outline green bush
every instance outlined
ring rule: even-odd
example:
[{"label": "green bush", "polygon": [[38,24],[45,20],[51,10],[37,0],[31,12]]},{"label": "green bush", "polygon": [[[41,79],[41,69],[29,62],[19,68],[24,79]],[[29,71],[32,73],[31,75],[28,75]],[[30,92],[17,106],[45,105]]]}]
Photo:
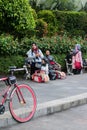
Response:
[{"label": "green bush", "polygon": [[54,54],[56,55],[52,54],[54,57],[57,63],[58,63],[62,66],[62,70],[65,70],[65,60],[66,54]]},{"label": "green bush", "polygon": [[61,32],[65,32],[65,31],[69,33],[70,35],[74,36],[78,35],[76,36],[85,36],[83,35],[87,33],[87,28],[86,30],[87,24],[87,13],[83,12],[69,11],[59,11],[57,10],[52,12],[54,13],[56,18],[59,25],[59,29],[58,27],[60,34]]},{"label": "green bush", "polygon": [[18,67],[22,67],[24,63],[25,56],[27,51],[31,48],[31,44],[34,42],[36,42],[38,46],[42,51],[45,55],[46,50],[49,49],[52,55],[55,57],[56,61],[62,65],[62,69],[64,69],[65,65],[65,61],[64,60],[67,53],[70,49],[74,49],[76,43],[81,44],[81,48],[83,56],[85,59],[87,56],[87,42],[86,37],[84,40],[83,38],[79,36],[80,37],[74,37],[72,38],[67,36],[66,32],[63,36],[57,35],[59,36],[47,37],[40,38],[38,39],[34,38],[34,37],[30,39],[31,38],[26,37],[22,39],[21,40],[19,44],[17,40],[15,41],[12,36],[8,35],[2,35],[2,37],[0,37],[0,50],[1,48],[0,53],[0,73],[7,73],[7,70],[9,66],[16,65]]},{"label": "green bush", "polygon": [[48,26],[46,22],[42,19],[37,19],[36,24],[36,35],[37,37],[41,37],[46,36],[48,32],[47,27]]},{"label": "green bush", "polygon": [[9,56],[5,57],[0,57],[0,74],[6,74],[7,76],[9,68],[11,66],[17,66],[18,68],[23,66],[24,64],[24,57],[23,56],[15,55],[16,56],[12,56],[8,57]]},{"label": "green bush", "polygon": [[71,47],[72,48],[73,47],[72,40],[68,37],[67,36],[65,33],[63,36],[54,36],[50,38],[51,37],[46,37],[39,39],[37,43],[41,50],[43,50],[44,54],[46,50],[49,49],[50,50],[52,54],[62,54],[62,53],[66,54],[68,49]]},{"label": "green bush", "polygon": [[52,52],[50,53],[57,54],[61,54],[64,53],[65,55],[70,48],[74,48],[75,44],[79,43],[80,45],[81,43],[83,53],[86,53],[87,51],[86,52],[87,48],[87,40],[86,40],[79,36],[80,37],[72,37],[74,38],[69,37],[65,32],[65,34],[61,36],[61,35],[54,36],[50,37],[43,37],[38,39],[33,37],[34,38],[30,38],[26,37],[22,38],[20,42],[19,43],[17,39],[14,39],[14,37],[10,35],[4,35],[4,34],[0,36],[0,54],[1,58],[4,54],[4,56],[19,55],[25,56],[26,52],[31,48],[31,44],[34,42],[36,42],[38,46],[43,52],[44,54],[47,49],[48,49]]},{"label": "green bush", "polygon": [[14,37],[11,35],[6,34],[2,34],[0,37],[0,57],[3,56],[9,56],[18,54],[18,50],[19,46],[18,41],[16,38],[14,41]]},{"label": "green bush", "polygon": [[20,47],[19,51],[18,51],[20,55],[25,56],[27,51],[31,48],[31,44],[36,41],[34,40],[31,38],[31,39],[27,37],[23,37],[25,38],[22,38],[20,43]]},{"label": "green bush", "polygon": [[31,7],[28,2],[27,0],[4,0],[6,1],[1,0],[0,5],[0,14],[1,14],[0,16],[2,16],[0,20],[2,21],[0,21],[1,25],[0,28],[1,32],[8,32],[6,33],[10,32],[8,33],[13,34],[18,37],[18,36],[20,37],[26,35],[27,33],[32,31],[35,27],[35,21],[33,16]]},{"label": "green bush", "polygon": [[47,21],[48,27],[48,36],[52,36],[53,35],[57,32],[58,28],[58,26],[57,21],[55,16],[51,10],[42,10],[37,13],[38,17],[39,18],[43,19],[46,23]]},{"label": "green bush", "polygon": [[87,53],[87,41],[83,39],[83,38],[79,36],[80,37],[72,37],[74,38],[68,37],[69,36],[65,33],[62,37],[61,35],[50,37],[45,37],[37,39],[36,38],[32,38],[30,39],[25,37],[20,44],[20,51],[21,55],[25,54],[31,47],[31,43],[34,42],[36,42],[38,46],[43,52],[44,54],[47,49],[48,49],[50,50],[52,54],[66,54],[67,52],[68,51],[72,48],[74,48],[75,44],[81,44],[82,50],[83,53]]}]

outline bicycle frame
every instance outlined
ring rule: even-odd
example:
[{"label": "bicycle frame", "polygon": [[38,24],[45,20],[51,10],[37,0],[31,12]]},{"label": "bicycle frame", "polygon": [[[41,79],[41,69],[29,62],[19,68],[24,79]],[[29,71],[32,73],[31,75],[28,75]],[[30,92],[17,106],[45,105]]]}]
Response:
[{"label": "bicycle frame", "polygon": [[[2,95],[2,99],[0,105],[3,105],[6,101],[9,94],[11,90],[11,87],[12,85],[8,84],[10,85],[6,85],[7,87],[8,88],[4,89],[3,94],[0,94],[1,97]],[[20,71],[25,70],[27,75],[29,73],[26,65],[24,65],[23,68],[19,68],[15,69],[17,68],[15,67],[10,68],[11,74],[12,77],[14,72],[15,71]],[[24,104],[25,102],[25,101],[21,92],[19,89],[17,84],[15,84],[12,86],[16,87],[17,88],[16,93],[20,102],[21,102],[21,98]],[[3,82],[8,80],[8,77],[3,77],[5,78],[0,78],[0,81],[4,81]],[[20,93],[20,97],[19,95]]]},{"label": "bicycle frame", "polygon": [[[23,95],[20,90],[17,84],[13,85],[17,88],[16,91],[16,92],[19,102],[24,104],[25,103],[26,103],[24,99]],[[19,95],[20,95],[20,96],[19,97]],[[22,99],[22,100],[21,101],[21,99]]]},{"label": "bicycle frame", "polygon": [[[0,105],[3,105],[5,103],[9,93],[11,88],[10,84],[9,87],[8,85],[6,89],[3,90],[5,91],[0,91],[4,93],[0,94],[1,97],[2,95],[2,99]],[[3,77],[5,78],[0,78],[0,81],[5,81],[9,78],[7,77]]]},{"label": "bicycle frame", "polygon": [[[1,97],[2,95],[2,99],[0,105],[3,105],[6,101],[9,94],[11,90],[12,85],[8,85],[6,89],[5,88],[3,94],[0,95]],[[25,103],[24,97],[23,96],[16,82],[13,86],[17,88],[16,91],[17,96],[19,100],[19,102]],[[5,81],[9,78],[6,77],[5,78],[1,78],[0,81]],[[20,96],[19,97],[19,95],[20,95]],[[9,98],[9,100],[10,100],[10,99]]]},{"label": "bicycle frame", "polygon": [[[0,96],[2,96],[2,98],[0,102],[1,102],[0,105],[0,116],[2,113],[3,115],[5,111],[5,107],[4,104],[7,100],[8,101],[9,109],[10,112],[13,118],[17,121],[22,123],[30,120],[33,116],[36,110],[36,98],[35,94],[33,90],[30,86],[24,84],[18,85],[16,81],[16,77],[13,75],[14,71],[26,70],[24,69],[26,69],[26,65],[25,68],[18,68],[17,70],[15,66],[12,67],[10,67],[11,76],[8,77],[0,78],[0,82],[1,81],[5,82],[5,84],[7,87],[2,90],[1,91],[1,92]],[[18,110],[21,109],[21,111]],[[27,109],[27,113],[26,111]]]}]

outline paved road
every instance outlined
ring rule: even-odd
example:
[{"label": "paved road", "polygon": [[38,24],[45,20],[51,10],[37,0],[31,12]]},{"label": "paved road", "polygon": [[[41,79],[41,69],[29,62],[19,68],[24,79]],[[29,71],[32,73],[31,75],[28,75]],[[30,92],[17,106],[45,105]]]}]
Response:
[{"label": "paved road", "polygon": [[29,85],[33,88],[36,94],[38,103],[41,103],[53,100],[64,98],[75,95],[81,94],[87,92],[87,73],[79,75],[67,76],[68,77],[64,80],[57,80],[51,81],[48,83],[37,83],[30,81],[27,80],[27,81],[22,80],[18,82],[20,83],[24,83],[24,82]]},{"label": "paved road", "polygon": [[[22,83],[25,84],[23,83],[30,85],[34,90],[36,94],[37,98],[37,103],[41,103],[54,100],[64,98],[75,95],[81,94],[87,92],[87,73],[79,75],[67,76],[67,78],[63,80],[58,79],[60,80],[49,81],[51,82],[45,83],[38,83],[27,80],[20,80],[22,79],[18,80],[19,85],[20,84]],[[0,84],[0,89],[2,88],[2,84]]]},{"label": "paved road", "polygon": [[[64,80],[57,80],[51,81],[48,83],[37,83],[27,80],[18,80],[19,85],[20,84],[22,83],[30,85],[34,90],[36,94],[37,100],[37,105],[41,104],[39,103],[44,103],[44,108],[43,108],[43,104],[41,108],[42,108],[44,109],[38,109],[37,108],[36,116],[37,114],[36,118],[37,117],[40,115],[46,115],[47,112],[47,114],[54,111],[52,110],[54,110],[56,111],[57,108],[59,111],[61,107],[61,110],[65,108],[70,108],[70,105],[72,108],[73,104],[75,106],[81,104],[82,101],[84,103],[82,104],[87,103],[87,73],[79,75],[67,76],[68,77]],[[66,101],[64,102],[66,103],[63,102],[63,100],[61,99],[69,97],[68,98],[69,100],[71,96],[76,96],[81,94],[80,99],[82,98],[81,102],[80,101],[80,100],[79,100],[75,102],[74,102],[70,100],[72,102],[68,103]],[[8,126],[10,122],[10,125],[14,123],[15,122],[13,122],[9,120],[8,122],[9,116],[8,118],[5,118],[6,117],[4,116],[6,115],[2,115],[0,119],[2,122],[1,124],[0,122],[0,126],[6,126],[6,125]],[[61,103],[64,103],[65,104],[64,106],[62,108],[61,104],[60,105],[58,108],[57,105],[58,105],[60,101],[56,102],[56,101],[54,103],[54,100],[57,100],[60,99],[62,101]],[[56,107],[53,108],[53,105],[56,105]],[[1,85],[0,83],[0,89],[2,89]],[[8,107],[6,103],[6,105],[6,110]],[[52,103],[51,103],[47,101],[52,101]],[[86,93],[86,95],[83,94]],[[6,119],[4,120],[1,119],[5,119],[4,118]],[[74,100],[76,99],[75,97]]]},{"label": "paved road", "polygon": [[68,110],[58,113],[43,117],[42,117],[32,120],[29,122],[23,124],[19,124],[13,125],[9,127],[4,128],[0,128],[0,130],[87,130],[87,105],[84,105],[79,107],[73,108],[72,108]]}]

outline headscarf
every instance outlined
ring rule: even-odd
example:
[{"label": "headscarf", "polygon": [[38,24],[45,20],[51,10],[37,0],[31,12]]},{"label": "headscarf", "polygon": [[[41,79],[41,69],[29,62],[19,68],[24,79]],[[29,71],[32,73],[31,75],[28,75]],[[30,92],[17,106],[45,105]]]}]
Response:
[{"label": "headscarf", "polygon": [[82,50],[81,49],[81,45],[80,44],[76,44],[75,46],[75,50],[78,51]]},{"label": "headscarf", "polygon": [[33,48],[33,45],[32,48],[32,53],[33,51],[36,55],[38,52],[38,48],[36,44],[36,43],[32,43],[32,45],[34,44],[36,45],[36,48]]},{"label": "headscarf", "polygon": [[81,49],[81,45],[80,44],[76,44],[75,47],[75,49],[73,49],[73,55],[76,55]]}]

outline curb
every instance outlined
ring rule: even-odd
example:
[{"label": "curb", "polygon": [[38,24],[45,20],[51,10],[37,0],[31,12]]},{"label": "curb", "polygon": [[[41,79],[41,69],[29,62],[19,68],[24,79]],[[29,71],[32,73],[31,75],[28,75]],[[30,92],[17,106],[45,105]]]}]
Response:
[{"label": "curb", "polygon": [[[37,106],[36,112],[33,118],[33,119],[39,117],[47,115],[58,112],[61,112],[65,110],[69,109],[73,107],[79,106],[87,103],[87,93],[83,93],[83,94],[78,95],[65,98],[60,99],[47,102],[39,104]],[[11,125],[16,124],[18,123],[14,120],[9,112],[10,111],[6,112],[2,115],[0,115],[0,127],[5,127]]]}]

